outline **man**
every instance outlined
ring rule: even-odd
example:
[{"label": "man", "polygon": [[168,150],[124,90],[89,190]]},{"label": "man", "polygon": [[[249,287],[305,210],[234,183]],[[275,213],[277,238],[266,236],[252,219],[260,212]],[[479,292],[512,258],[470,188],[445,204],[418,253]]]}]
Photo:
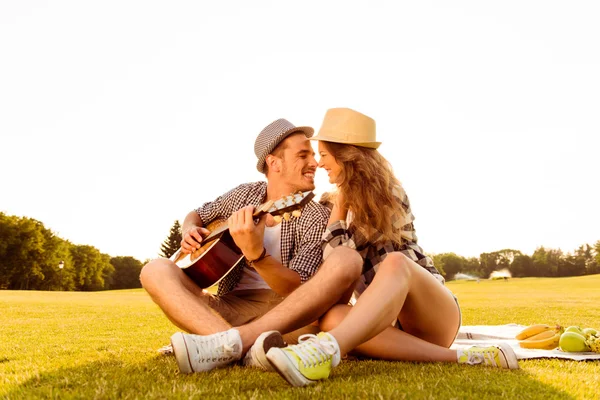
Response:
[{"label": "man", "polygon": [[[230,235],[247,260],[240,263],[220,281],[216,296],[206,293],[198,286],[170,259],[158,258],[144,266],[140,278],[144,288],[172,322],[180,328],[193,334],[206,335],[228,331],[231,327],[245,324],[261,316],[314,274],[322,261],[321,239],[329,216],[327,208],[311,200],[303,207],[301,215],[277,224],[272,215],[267,213],[256,224],[253,215],[254,208],[270,200],[275,201],[292,193],[315,190],[314,177],[317,166],[309,138],[315,132],[309,127],[297,127],[284,119],[279,119],[265,127],[256,138],[254,150],[258,159],[257,170],[266,175],[267,181],[242,184],[211,202],[207,202],[187,215],[182,225],[182,252],[188,254],[201,247],[202,239],[210,232],[205,227],[214,220],[227,219]],[[223,335],[216,335],[218,357],[223,357],[231,339]],[[284,346],[283,339],[277,334],[273,342],[265,335],[264,341],[271,345]],[[172,340],[175,354],[178,358],[183,355],[176,342]],[[255,364],[250,352],[244,364]],[[239,348],[232,359],[242,358]]]}]

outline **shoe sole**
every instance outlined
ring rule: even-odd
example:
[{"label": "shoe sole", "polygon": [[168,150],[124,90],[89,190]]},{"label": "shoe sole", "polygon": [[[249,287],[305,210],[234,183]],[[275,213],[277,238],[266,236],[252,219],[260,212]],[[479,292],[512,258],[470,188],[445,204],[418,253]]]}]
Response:
[{"label": "shoe sole", "polygon": [[502,355],[505,359],[509,369],[519,369],[519,366],[517,357],[514,351],[511,346],[505,343],[500,343],[496,345],[501,349],[501,351]]},{"label": "shoe sole", "polygon": [[184,336],[182,332],[177,332],[170,337],[171,345],[181,373],[189,374],[194,372],[191,362],[189,358],[189,350]]},{"label": "shoe sole", "polygon": [[265,370],[270,372],[275,371],[271,364],[267,358],[266,355],[271,348],[281,348],[287,346],[280,332],[276,331],[269,331],[261,334],[257,339],[254,346],[259,346],[264,351],[260,352],[256,352],[252,355],[258,360],[258,362],[263,368]]},{"label": "shoe sole", "polygon": [[266,356],[269,361],[276,372],[291,385],[295,387],[301,387],[316,383],[316,381],[310,380],[305,377],[295,368],[285,368],[290,362],[289,358],[286,356],[284,351],[279,348],[271,348],[266,355]]}]

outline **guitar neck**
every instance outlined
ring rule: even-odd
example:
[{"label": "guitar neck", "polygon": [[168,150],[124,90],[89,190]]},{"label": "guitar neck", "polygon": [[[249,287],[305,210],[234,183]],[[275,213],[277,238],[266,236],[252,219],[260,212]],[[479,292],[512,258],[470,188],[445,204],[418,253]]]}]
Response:
[{"label": "guitar neck", "polygon": [[227,223],[226,222],[221,225],[215,229],[207,236],[203,239],[203,243],[209,242],[210,240],[214,239],[219,235],[224,232],[229,228]]},{"label": "guitar neck", "polygon": [[[212,230],[210,234],[203,239],[204,243],[208,242],[213,239],[214,239],[219,235],[229,229],[227,222],[225,222],[219,226],[213,230]],[[254,212],[253,217],[259,217],[269,212],[266,212],[268,211],[259,210]]]},{"label": "guitar neck", "polygon": [[[287,210],[294,210],[301,207],[314,197],[314,192],[305,192],[294,195],[285,196],[281,199],[276,201],[270,200],[256,208],[253,214],[253,218],[258,218],[266,214],[279,215]],[[203,241],[207,242],[214,239],[219,235],[229,229],[227,222],[225,222],[213,230],[211,232]]]}]

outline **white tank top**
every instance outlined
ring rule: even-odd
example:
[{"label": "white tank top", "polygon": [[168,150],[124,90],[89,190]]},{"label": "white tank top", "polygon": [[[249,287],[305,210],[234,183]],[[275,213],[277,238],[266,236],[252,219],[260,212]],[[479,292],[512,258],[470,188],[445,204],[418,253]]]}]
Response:
[{"label": "white tank top", "polygon": [[[264,239],[263,244],[268,254],[279,262],[281,262],[281,224],[278,224],[273,227],[265,227]],[[269,285],[264,280],[253,268],[246,267],[238,284],[233,290],[264,289],[271,289]]]}]

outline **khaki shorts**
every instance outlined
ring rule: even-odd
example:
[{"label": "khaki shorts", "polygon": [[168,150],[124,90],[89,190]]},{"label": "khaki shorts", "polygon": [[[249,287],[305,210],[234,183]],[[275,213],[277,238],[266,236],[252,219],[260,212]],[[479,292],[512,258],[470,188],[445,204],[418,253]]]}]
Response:
[{"label": "khaki shorts", "polygon": [[[240,290],[229,292],[222,296],[207,295],[202,297],[210,308],[214,310],[225,319],[228,323],[234,327],[240,326],[246,324],[255,320],[262,316],[285,299],[273,291],[268,289],[250,289],[248,290]],[[284,339],[291,344],[297,344],[299,335],[310,333],[315,334],[321,331],[316,324],[312,324],[284,335]]]}]

